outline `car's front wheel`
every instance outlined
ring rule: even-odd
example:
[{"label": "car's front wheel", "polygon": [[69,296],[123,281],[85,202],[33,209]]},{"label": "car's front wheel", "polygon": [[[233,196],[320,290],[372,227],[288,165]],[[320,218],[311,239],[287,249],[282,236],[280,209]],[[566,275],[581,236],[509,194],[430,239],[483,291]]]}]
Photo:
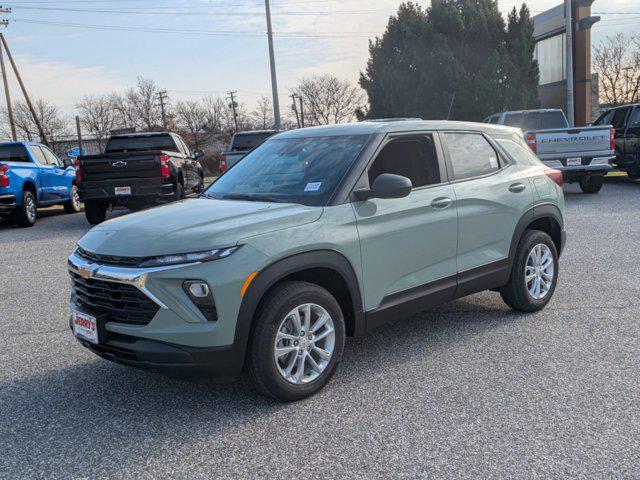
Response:
[{"label": "car's front wheel", "polygon": [[500,291],[503,300],[510,307],[518,311],[531,312],[541,310],[550,301],[556,286],[558,274],[558,254],[553,240],[544,232],[536,230],[526,230],[521,239],[517,248],[509,281]]},{"label": "car's front wheel", "polygon": [[317,285],[305,282],[284,282],[273,289],[268,295],[257,314],[256,323],[250,342],[248,369],[255,385],[261,392],[282,401],[293,401],[303,399],[316,393],[329,381],[341,359],[344,347],[345,329],[343,314],[337,301],[328,291]]}]

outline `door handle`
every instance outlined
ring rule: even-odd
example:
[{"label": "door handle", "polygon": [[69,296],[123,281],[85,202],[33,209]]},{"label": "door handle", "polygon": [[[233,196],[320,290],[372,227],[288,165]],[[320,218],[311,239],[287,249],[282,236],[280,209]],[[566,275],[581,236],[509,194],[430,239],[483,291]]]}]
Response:
[{"label": "door handle", "polygon": [[439,209],[443,209],[447,207],[453,203],[452,199],[448,197],[440,197],[435,199],[431,202],[431,206],[434,208]]},{"label": "door handle", "polygon": [[518,182],[511,185],[510,184],[509,190],[510,192],[515,193],[519,193],[524,191],[526,187],[525,186],[525,185],[519,182]]}]

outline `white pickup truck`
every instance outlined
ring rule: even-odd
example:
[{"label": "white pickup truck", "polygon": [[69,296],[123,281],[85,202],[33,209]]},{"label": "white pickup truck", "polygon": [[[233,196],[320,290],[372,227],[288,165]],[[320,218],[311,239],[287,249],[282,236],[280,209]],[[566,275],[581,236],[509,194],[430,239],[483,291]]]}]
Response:
[{"label": "white pickup truck", "polygon": [[494,114],[486,118],[483,122],[517,127],[522,130],[525,139],[530,147],[544,163],[550,167],[563,172],[564,181],[570,183],[578,181],[584,193],[598,193],[602,187],[605,174],[612,169],[610,162],[615,158],[614,131],[610,125],[578,127],[570,127],[562,109],[541,109],[536,110],[508,111]]}]

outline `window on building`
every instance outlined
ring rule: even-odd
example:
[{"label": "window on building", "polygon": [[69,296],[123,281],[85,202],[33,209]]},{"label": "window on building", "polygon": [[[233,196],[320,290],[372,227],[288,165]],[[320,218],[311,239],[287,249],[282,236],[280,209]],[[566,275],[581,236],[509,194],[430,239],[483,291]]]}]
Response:
[{"label": "window on building", "polygon": [[542,40],[536,43],[534,57],[538,62],[540,74],[539,84],[542,85],[562,81],[566,79],[565,64],[565,52],[566,38],[565,33],[553,36]]},{"label": "window on building", "polygon": [[380,174],[389,173],[403,176],[410,179],[414,188],[440,183],[440,174],[437,155],[432,135],[424,136],[416,136],[395,139],[385,146],[375,160],[368,172],[370,185]]},{"label": "window on building", "polygon": [[500,169],[497,153],[483,135],[471,133],[446,133],[445,138],[451,161],[455,180],[459,180],[488,174]]}]

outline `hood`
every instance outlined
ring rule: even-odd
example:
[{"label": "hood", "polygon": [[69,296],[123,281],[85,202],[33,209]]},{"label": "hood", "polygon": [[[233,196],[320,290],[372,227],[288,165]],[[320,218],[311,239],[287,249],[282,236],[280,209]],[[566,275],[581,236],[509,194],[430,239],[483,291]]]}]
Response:
[{"label": "hood", "polygon": [[189,199],[112,219],[92,229],[81,238],[78,244],[86,250],[105,255],[142,257],[202,251],[208,249],[235,246],[240,240],[253,236],[272,232],[313,222],[321,216],[322,208],[291,204],[205,199]]}]

